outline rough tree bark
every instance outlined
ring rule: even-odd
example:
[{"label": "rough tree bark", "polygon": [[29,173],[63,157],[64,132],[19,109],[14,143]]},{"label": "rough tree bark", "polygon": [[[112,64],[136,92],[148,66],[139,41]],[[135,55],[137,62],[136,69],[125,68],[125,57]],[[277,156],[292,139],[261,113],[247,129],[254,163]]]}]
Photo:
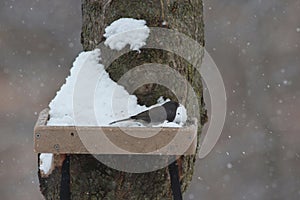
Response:
[{"label": "rough tree bark", "polygon": [[[204,46],[203,4],[201,0],[120,0],[82,0],[82,8],[83,22],[81,40],[84,50],[91,50],[97,47],[98,44],[104,40],[103,35],[105,27],[115,20],[123,17],[127,17],[146,20],[148,26],[153,27],[162,27],[176,30],[192,38]],[[90,155],[71,155],[70,161],[71,185],[71,199],[77,200],[98,199],[110,199],[114,200],[131,199],[135,200],[146,199],[172,199],[169,176],[167,168],[152,172],[139,174],[122,172],[108,167],[103,164]],[[200,75],[193,67],[180,57],[161,50],[147,49],[143,49],[141,53],[131,52],[121,57],[116,61],[107,69],[112,79],[116,81],[126,72],[131,68],[146,63],[159,63],[166,64],[175,69],[186,78],[192,86],[197,95],[200,108],[201,121],[199,123],[198,138],[201,132],[201,128],[206,118],[202,95],[202,84]],[[160,85],[151,84],[140,88],[135,93],[138,97],[139,103],[149,105],[154,103],[159,96],[165,96],[173,99],[175,98],[172,92]],[[41,190],[46,199],[59,199],[60,169],[56,168],[48,178],[40,178]],[[185,191],[192,178],[195,159],[195,156],[183,156],[180,158],[181,168],[181,181],[182,191]],[[188,101],[188,99],[178,99],[182,102]]]}]

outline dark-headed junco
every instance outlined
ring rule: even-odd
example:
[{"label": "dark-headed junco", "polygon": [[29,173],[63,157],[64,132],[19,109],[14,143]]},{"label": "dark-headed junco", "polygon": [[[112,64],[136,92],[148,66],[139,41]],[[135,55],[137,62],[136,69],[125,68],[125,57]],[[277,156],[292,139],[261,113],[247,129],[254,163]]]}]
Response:
[{"label": "dark-headed junco", "polygon": [[137,121],[142,123],[153,124],[157,124],[162,123],[166,120],[169,122],[171,122],[175,120],[177,108],[179,107],[179,103],[178,103],[174,101],[169,101],[163,104],[164,105],[154,107],[148,110],[142,112],[138,114],[125,119],[115,121],[110,123],[110,125],[116,123],[131,120]]}]

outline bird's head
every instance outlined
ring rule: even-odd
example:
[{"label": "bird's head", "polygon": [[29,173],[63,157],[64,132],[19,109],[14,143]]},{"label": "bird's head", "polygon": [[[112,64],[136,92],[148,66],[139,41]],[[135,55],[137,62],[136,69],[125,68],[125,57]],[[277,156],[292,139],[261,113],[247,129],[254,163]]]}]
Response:
[{"label": "bird's head", "polygon": [[174,101],[169,101],[167,102],[162,105],[164,108],[166,112],[167,116],[167,120],[170,122],[174,121],[174,120],[176,116],[176,112],[178,107],[179,107],[179,103]]}]

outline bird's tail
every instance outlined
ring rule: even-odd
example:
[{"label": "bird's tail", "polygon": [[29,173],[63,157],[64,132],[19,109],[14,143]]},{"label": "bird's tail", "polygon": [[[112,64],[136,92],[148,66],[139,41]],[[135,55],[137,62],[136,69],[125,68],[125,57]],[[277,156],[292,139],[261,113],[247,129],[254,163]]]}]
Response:
[{"label": "bird's tail", "polygon": [[123,119],[115,121],[114,121],[108,124],[110,125],[120,122],[131,120],[131,118],[125,118],[127,119]]}]

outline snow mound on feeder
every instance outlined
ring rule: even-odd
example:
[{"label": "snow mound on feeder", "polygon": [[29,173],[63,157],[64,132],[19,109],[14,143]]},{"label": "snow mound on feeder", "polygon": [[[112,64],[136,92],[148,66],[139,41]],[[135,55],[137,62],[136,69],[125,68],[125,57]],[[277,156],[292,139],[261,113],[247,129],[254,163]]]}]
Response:
[{"label": "snow mound on feeder", "polygon": [[[130,117],[155,106],[161,105],[170,99],[165,100],[162,98],[159,99],[157,104],[150,107],[142,106],[138,105],[136,95],[130,95],[123,86],[119,85],[110,78],[103,65],[99,63],[101,61],[99,48],[94,50],[80,53],[73,64],[70,76],[66,78],[66,82],[57,93],[55,97],[49,104],[50,110],[49,112],[50,118],[47,123],[48,126],[108,126],[110,122]],[[181,105],[177,110],[177,115],[174,122],[166,122],[157,126],[180,127],[186,122],[186,109]],[[138,122],[130,121],[116,124],[118,126],[144,126]]]},{"label": "snow mound on feeder", "polygon": [[[80,53],[76,59],[71,69],[71,73],[69,77],[67,77],[66,82],[57,93],[56,96],[49,105],[50,109],[49,114],[51,115],[47,125],[52,126],[66,126],[70,125],[91,126],[104,126],[115,120],[128,117],[148,109],[146,106],[141,106],[137,104],[137,97],[128,93],[123,86],[118,85],[117,83],[110,79],[109,75],[105,70],[104,66],[100,62],[100,49],[94,49],[96,50]],[[88,90],[93,89],[91,94]],[[84,87],[81,86],[82,83]]]}]

